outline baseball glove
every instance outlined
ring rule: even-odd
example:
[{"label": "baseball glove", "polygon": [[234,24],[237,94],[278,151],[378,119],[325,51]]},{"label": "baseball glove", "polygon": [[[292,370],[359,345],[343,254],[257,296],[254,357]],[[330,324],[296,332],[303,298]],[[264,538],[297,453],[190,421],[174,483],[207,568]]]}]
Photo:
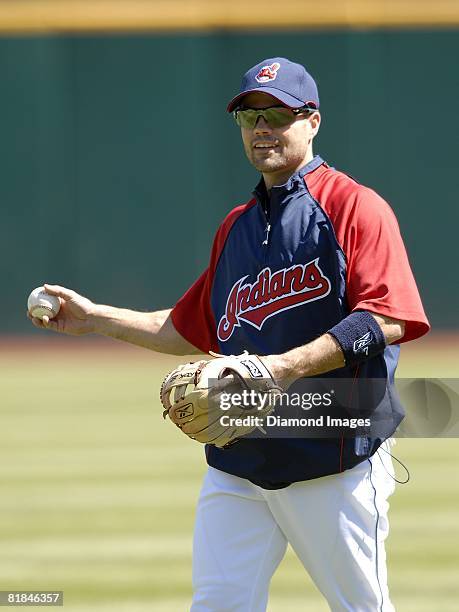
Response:
[{"label": "baseball glove", "polygon": [[161,386],[160,397],[164,408],[163,417],[168,416],[186,435],[195,440],[222,448],[227,446],[258,428],[262,429],[263,419],[274,410],[275,397],[283,391],[275,383],[269,371],[258,357],[245,353],[238,356],[221,356],[211,353],[216,358],[212,360],[193,362],[180,366],[167,375]]}]

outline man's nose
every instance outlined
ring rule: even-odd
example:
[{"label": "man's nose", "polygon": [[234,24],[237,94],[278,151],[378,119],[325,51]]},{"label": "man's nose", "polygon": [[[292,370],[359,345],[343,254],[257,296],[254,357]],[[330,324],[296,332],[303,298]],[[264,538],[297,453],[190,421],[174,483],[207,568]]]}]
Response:
[{"label": "man's nose", "polygon": [[255,124],[254,131],[256,134],[269,133],[272,131],[272,128],[262,115],[260,115],[257,119],[256,126]]}]

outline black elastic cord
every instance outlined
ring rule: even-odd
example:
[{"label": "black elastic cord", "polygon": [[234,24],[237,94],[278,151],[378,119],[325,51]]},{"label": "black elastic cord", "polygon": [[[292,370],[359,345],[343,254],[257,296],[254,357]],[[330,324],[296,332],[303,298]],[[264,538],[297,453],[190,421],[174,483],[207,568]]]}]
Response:
[{"label": "black elastic cord", "polygon": [[388,472],[383,461],[383,466],[386,472],[396,483],[401,484],[407,484],[409,481],[411,476],[409,471],[407,467],[401,460],[396,457],[390,452],[386,450],[383,446],[380,446],[378,450],[380,449],[390,455],[392,459],[393,459],[403,467],[407,475],[407,476],[406,480],[400,481],[402,480],[399,480],[394,476]]}]

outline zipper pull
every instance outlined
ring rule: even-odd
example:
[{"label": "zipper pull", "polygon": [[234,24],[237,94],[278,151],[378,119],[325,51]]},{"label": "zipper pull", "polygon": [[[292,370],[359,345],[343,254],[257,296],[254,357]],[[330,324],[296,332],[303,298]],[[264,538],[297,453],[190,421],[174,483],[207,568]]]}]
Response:
[{"label": "zipper pull", "polygon": [[271,228],[271,226],[269,222],[268,221],[265,231],[266,234],[265,239],[261,244],[267,246],[268,244],[269,236]]}]

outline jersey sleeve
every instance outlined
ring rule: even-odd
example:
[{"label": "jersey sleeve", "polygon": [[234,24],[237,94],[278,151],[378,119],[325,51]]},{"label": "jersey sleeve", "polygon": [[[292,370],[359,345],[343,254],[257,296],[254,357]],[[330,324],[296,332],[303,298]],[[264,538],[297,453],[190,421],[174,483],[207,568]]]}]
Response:
[{"label": "jersey sleeve", "polygon": [[208,267],[195,282],[178,301],[171,312],[172,323],[181,336],[204,353],[208,353],[209,350],[218,351],[218,347],[216,344],[216,329],[215,322],[212,311],[210,307],[211,275]]},{"label": "jersey sleeve", "polygon": [[219,352],[215,318],[211,307],[211,295],[214,277],[219,259],[229,233],[234,223],[244,211],[256,203],[252,200],[250,202],[234,209],[226,217],[216,233],[212,248],[209,266],[178,301],[172,310],[171,317],[174,326],[180,335],[204,353],[211,351]]},{"label": "jersey sleeve", "polygon": [[430,327],[424,311],[396,218],[391,208],[382,198],[369,188],[359,186],[351,196],[353,200],[343,236],[343,246],[347,261],[347,290],[348,304],[351,311],[364,310],[405,321],[405,333],[400,342],[405,342],[419,337],[427,332]]},{"label": "jersey sleeve", "polygon": [[209,266],[177,302],[171,313],[171,318],[175,328],[185,339],[206,354],[211,350],[218,352],[215,320],[211,306],[211,292],[213,280],[213,263],[218,249],[219,233],[217,232],[214,242]]}]

